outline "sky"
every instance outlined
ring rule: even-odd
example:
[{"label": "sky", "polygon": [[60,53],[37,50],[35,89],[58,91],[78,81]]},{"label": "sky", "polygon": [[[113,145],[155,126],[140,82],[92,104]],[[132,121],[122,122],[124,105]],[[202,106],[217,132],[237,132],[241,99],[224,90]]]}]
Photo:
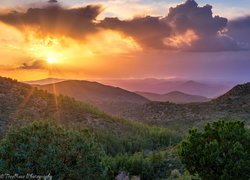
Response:
[{"label": "sky", "polygon": [[238,82],[245,82],[250,81],[250,35],[250,0],[235,1],[221,0],[189,0],[185,1],[179,0],[94,0],[70,0],[49,0],[0,0],[0,75],[22,80],[33,80],[51,77],[74,79],[154,78],[182,78],[196,80],[231,81]]}]

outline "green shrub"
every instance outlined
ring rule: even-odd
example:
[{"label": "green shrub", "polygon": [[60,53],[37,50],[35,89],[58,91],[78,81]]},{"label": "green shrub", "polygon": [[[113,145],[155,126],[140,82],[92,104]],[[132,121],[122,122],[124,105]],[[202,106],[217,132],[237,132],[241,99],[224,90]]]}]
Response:
[{"label": "green shrub", "polygon": [[229,122],[219,121],[212,124],[206,124],[203,132],[198,131],[197,129],[193,129],[189,131],[189,136],[180,144],[179,153],[181,160],[186,166],[186,167],[191,174],[198,173],[202,179],[224,179],[226,180],[231,179],[235,179],[248,180],[250,177],[250,136],[249,129],[244,128],[244,123],[239,121],[233,122]]},{"label": "green shrub", "polygon": [[105,169],[102,163],[103,152],[92,142],[85,140],[79,132],[66,130],[52,123],[46,122],[35,122],[29,125],[10,131],[5,138],[0,141],[0,172],[3,173],[15,174],[16,173],[26,175],[24,174],[31,173],[41,175],[52,175],[54,179],[82,179],[83,176],[86,179],[102,179],[105,174]]}]

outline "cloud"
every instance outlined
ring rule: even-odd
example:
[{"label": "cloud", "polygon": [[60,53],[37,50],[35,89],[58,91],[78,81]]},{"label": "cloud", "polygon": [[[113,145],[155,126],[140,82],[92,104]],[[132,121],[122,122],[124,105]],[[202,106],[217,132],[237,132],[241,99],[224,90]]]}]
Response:
[{"label": "cloud", "polygon": [[59,1],[55,0],[50,0],[47,2],[52,3],[57,3]]},{"label": "cloud", "polygon": [[[228,19],[218,16],[213,16],[212,10],[212,6],[208,5],[201,7],[193,0],[187,0],[186,2],[175,7],[170,8],[167,16],[163,17],[154,17],[150,16],[144,17],[138,17],[131,20],[121,20],[117,18],[106,18],[99,24],[105,28],[109,28],[123,32],[123,33],[132,37],[145,48],[172,50],[171,49],[189,51],[228,51],[241,50],[242,48],[233,38],[223,32],[227,26]],[[190,38],[186,36],[191,34]]]},{"label": "cloud", "polygon": [[[33,27],[42,34],[64,35],[75,39],[84,38],[89,34],[98,32],[102,30],[112,30],[121,32],[126,37],[132,37],[139,45],[145,49],[177,50],[186,51],[235,51],[245,49],[237,40],[243,39],[245,35],[237,36],[237,27],[235,26],[233,21],[229,23],[229,34],[225,31],[228,24],[228,19],[218,16],[213,16],[212,6],[208,5],[201,7],[193,0],[187,0],[186,2],[169,9],[169,13],[164,17],[147,16],[143,17],[138,17],[128,20],[121,20],[117,17],[107,17],[97,23],[97,18],[100,14],[102,10],[102,6],[98,5],[89,5],[84,7],[72,8],[66,8],[62,7],[56,3],[56,0],[49,0],[51,5],[40,8],[29,8],[26,12],[22,13],[13,11],[11,13],[0,15],[0,21],[7,23],[22,29],[26,27]],[[246,33],[245,27],[239,31]]]},{"label": "cloud", "polygon": [[173,8],[173,7],[169,9],[169,12],[165,20],[173,26],[177,32],[184,32],[188,29],[192,29],[193,30],[199,35],[204,35],[208,36],[212,35],[217,34],[218,31],[222,30],[226,27],[227,23],[227,19],[222,17],[217,16],[213,17],[212,12],[212,6],[208,5],[206,5],[203,7],[199,7],[197,3],[193,0],[188,0],[183,4],[181,4]]},{"label": "cloud", "polygon": [[242,45],[241,46],[245,47],[246,49],[250,49],[250,35],[249,37],[250,29],[250,16],[245,16],[243,17],[242,17],[229,21],[228,26],[228,30],[227,34],[234,38],[238,42]]},{"label": "cloud", "polygon": [[212,6],[208,5],[202,6],[204,7],[199,7],[197,3],[193,0],[187,0],[186,2],[175,7],[170,8],[168,15],[163,19],[173,27],[173,33],[179,35],[191,30],[196,34],[198,38],[193,41],[189,46],[184,47],[185,50],[200,51],[221,51],[238,50],[241,48],[237,44],[232,38],[225,34],[223,34],[223,31],[227,26],[228,19],[218,16],[213,16],[212,10]]},{"label": "cloud", "polygon": [[155,17],[147,16],[145,17],[141,17],[135,18],[131,20],[120,20],[117,18],[106,18],[100,23],[102,27],[107,28],[109,28],[123,32],[123,33],[132,37],[139,43],[144,47],[154,48],[159,49],[164,49],[165,47],[163,40],[166,37],[170,36],[171,30],[170,26],[166,23],[162,21],[161,21],[159,17]]},{"label": "cloud", "polygon": [[37,69],[35,70],[40,69],[46,69],[47,67],[47,62],[46,62],[42,60],[36,60],[30,63],[24,63],[20,66],[17,68],[19,69],[32,70]]},{"label": "cloud", "polygon": [[66,35],[75,38],[81,38],[90,33],[97,31],[94,21],[101,11],[101,6],[93,5],[89,5],[89,6],[72,9],[67,9],[62,7],[58,5],[50,5],[45,7],[39,8],[30,8],[24,13],[14,11],[8,14],[0,15],[0,20],[8,24],[18,27],[19,29],[23,29],[28,26],[35,28],[40,32],[38,33],[47,34]]}]

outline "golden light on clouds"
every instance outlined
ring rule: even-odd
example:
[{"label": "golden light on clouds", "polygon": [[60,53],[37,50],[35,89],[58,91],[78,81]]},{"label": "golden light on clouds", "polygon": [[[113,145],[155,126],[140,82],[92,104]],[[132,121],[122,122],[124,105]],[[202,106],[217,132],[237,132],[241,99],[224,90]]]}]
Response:
[{"label": "golden light on clouds", "polygon": [[[140,51],[141,48],[131,37],[125,36],[118,32],[110,30],[104,30],[90,35],[83,39],[78,40],[63,36],[49,35],[40,35],[35,29],[27,27],[23,33],[16,29],[2,23],[0,25],[0,36],[1,46],[0,55],[5,61],[1,60],[1,65],[7,65],[0,68],[1,73],[11,71],[12,77],[17,78],[15,74],[19,74],[19,79],[25,79],[31,74],[34,79],[39,78],[42,76],[47,76],[51,71],[51,65],[59,71],[67,73],[68,69],[70,71],[75,68],[78,69],[83,68],[87,69],[96,66],[101,70],[98,64],[104,64],[99,62],[104,60],[101,58],[107,58],[116,55],[122,55]],[[4,69],[7,66],[12,68]],[[39,73],[39,77],[34,77],[38,75]]]},{"label": "golden light on clouds", "polygon": [[109,30],[104,30],[89,36],[82,40],[77,40],[66,37],[60,36],[61,37],[52,36],[40,37],[42,36],[32,34],[27,37],[27,40],[20,49],[26,52],[28,56],[29,56],[33,59],[45,60],[49,62],[53,61],[59,63],[70,63],[77,59],[81,59],[83,61],[89,58],[93,58],[98,55],[122,54],[129,53],[141,50],[140,46],[130,37],[124,36],[117,32]]},{"label": "golden light on clouds", "polygon": [[164,40],[164,44],[165,44],[172,47],[177,48],[181,48],[187,46],[191,46],[193,41],[198,40],[198,36],[196,35],[194,31],[190,30],[187,30],[185,33],[172,36],[172,37],[167,38]]}]

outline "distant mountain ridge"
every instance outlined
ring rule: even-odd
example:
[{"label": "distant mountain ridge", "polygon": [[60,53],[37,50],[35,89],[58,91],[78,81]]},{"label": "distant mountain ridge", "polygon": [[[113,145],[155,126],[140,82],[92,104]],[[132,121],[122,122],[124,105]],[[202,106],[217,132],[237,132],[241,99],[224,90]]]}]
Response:
[{"label": "distant mountain ridge", "polygon": [[44,85],[51,84],[64,81],[66,80],[62,79],[52,78],[48,78],[46,79],[37,80],[31,81],[25,81],[23,82],[29,84],[34,85]]},{"label": "distant mountain ridge", "polygon": [[182,92],[186,94],[197,95],[206,97],[211,98],[217,97],[225,93],[232,88],[231,84],[214,83],[198,82],[192,80],[188,80],[172,79],[171,80],[167,79],[129,79],[125,80],[105,80],[99,81],[102,83],[113,86],[118,86],[124,89],[135,92],[146,92],[158,94],[164,94],[176,91]]},{"label": "distant mountain ridge", "polygon": [[[186,94],[202,96],[210,98],[214,98],[219,96],[225,93],[232,88],[232,85],[227,84],[198,82],[192,80],[172,79],[162,79],[148,78],[146,79],[124,79],[104,80],[106,79],[100,80],[95,80],[95,81],[105,85],[116,87],[120,87],[122,89],[132,92],[147,92],[157,94],[164,94],[169,93],[174,91],[178,91]],[[49,79],[43,79],[35,81],[26,81],[25,83],[31,84],[34,85],[46,85],[64,81],[67,81],[63,79],[51,78],[47,78]]]},{"label": "distant mountain ridge", "polygon": [[138,94],[145,97],[146,98],[152,101],[167,102],[171,102],[181,104],[185,103],[200,102],[205,102],[209,101],[209,99],[205,97],[196,95],[192,95],[184,93],[178,91],[174,91],[169,93],[163,94],[159,94],[144,92],[135,92]]},{"label": "distant mountain ridge", "polygon": [[132,92],[130,92],[120,88],[104,85],[100,83],[81,80],[68,80],[52,84],[42,85],[36,87],[58,95],[60,94],[71,97],[83,102],[89,103],[96,106],[105,111],[110,113],[114,113],[121,108],[125,109],[129,106],[135,106],[150,102],[144,97]]}]

